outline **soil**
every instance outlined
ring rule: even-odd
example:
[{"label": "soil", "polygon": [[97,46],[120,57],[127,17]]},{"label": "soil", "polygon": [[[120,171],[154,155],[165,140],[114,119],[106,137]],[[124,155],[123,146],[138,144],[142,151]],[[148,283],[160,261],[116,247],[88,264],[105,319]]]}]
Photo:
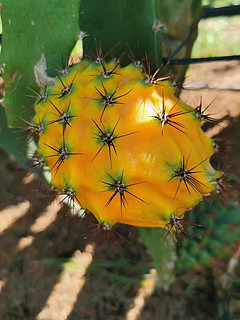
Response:
[{"label": "soil", "polygon": [[[88,219],[71,216],[68,209],[59,205],[52,191],[43,187],[42,183],[6,155],[4,151],[0,151],[0,314],[0,320],[119,320],[153,320],[208,320],[219,319],[219,298],[212,268],[177,272],[175,279],[168,288],[162,289],[158,286],[154,265],[141,242],[136,228],[125,226],[118,226],[114,234],[99,233],[94,223]],[[222,121],[217,125],[204,125],[209,135],[216,135],[227,140],[230,147],[227,157],[220,163],[220,167],[228,171],[229,178],[235,190],[239,190],[240,180],[240,129],[240,91],[211,89],[195,90],[191,88],[203,86],[234,89],[239,81],[240,62],[195,64],[189,71],[184,85],[192,90],[182,91],[182,99],[195,106],[199,104],[201,95],[205,107],[211,102],[208,112]],[[240,301],[235,299],[230,306],[232,312],[239,319]],[[197,291],[190,289],[195,279],[200,284]],[[226,320],[231,318],[221,318]]]}]

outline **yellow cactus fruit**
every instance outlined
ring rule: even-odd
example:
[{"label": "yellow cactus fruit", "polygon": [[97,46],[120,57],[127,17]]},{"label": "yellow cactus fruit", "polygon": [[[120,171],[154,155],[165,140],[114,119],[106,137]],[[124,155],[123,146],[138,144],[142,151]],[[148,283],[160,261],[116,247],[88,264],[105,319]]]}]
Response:
[{"label": "yellow cactus fruit", "polygon": [[133,63],[123,67],[116,61],[105,62],[100,59],[100,61],[83,60],[56,78],[55,84],[50,86],[41,94],[35,105],[35,114],[32,127],[32,134],[39,135],[37,153],[37,157],[51,170],[51,184],[69,201],[78,203],[81,207],[91,211],[101,225],[110,227],[117,223],[148,227],[162,227],[168,229],[172,217],[182,217],[185,211],[194,206],[206,195],[212,192],[221,173],[214,170],[210,163],[210,159],[214,151],[212,140],[207,137],[201,129],[199,116],[195,109],[182,102],[174,96],[174,89],[165,78],[157,78],[157,74],[151,76],[144,71],[142,67]]}]

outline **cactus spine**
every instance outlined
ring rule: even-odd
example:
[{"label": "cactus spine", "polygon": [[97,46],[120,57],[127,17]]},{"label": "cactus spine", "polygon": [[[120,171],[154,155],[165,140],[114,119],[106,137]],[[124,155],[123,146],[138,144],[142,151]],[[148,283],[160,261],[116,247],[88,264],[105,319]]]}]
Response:
[{"label": "cactus spine", "polygon": [[51,182],[68,200],[79,204],[93,213],[100,224],[111,226],[118,222],[131,225],[151,227],[176,228],[176,224],[172,225],[173,217],[181,217],[186,210],[194,206],[206,195],[215,190],[216,180],[221,174],[213,169],[209,161],[214,152],[213,143],[202,131],[195,109],[185,104],[174,96],[174,90],[166,78],[147,72],[148,65],[144,68],[133,63],[121,68],[120,60],[114,61],[99,53],[94,61],[84,60],[70,68],[67,75],[59,75],[55,80],[55,84],[45,88],[44,97],[36,102],[32,130],[39,136],[38,154],[51,170]]},{"label": "cactus spine", "polygon": [[[217,180],[221,174],[213,169],[209,161],[214,151],[212,141],[206,137],[200,126],[200,120],[195,109],[183,103],[174,96],[175,92],[165,76],[160,75],[162,60],[162,14],[160,1],[141,0],[141,3],[134,1],[117,1],[113,3],[108,0],[103,0],[100,5],[95,1],[83,1],[81,8],[81,28],[109,48],[117,41],[121,43],[115,48],[118,58],[111,61],[112,49],[105,56],[99,46],[94,61],[84,60],[59,74],[52,85],[47,86],[38,96],[35,106],[35,115],[32,121],[28,123],[31,110],[26,108],[32,98],[19,93],[23,86],[30,86],[33,81],[33,67],[40,58],[40,46],[47,49],[46,56],[48,61],[51,55],[51,66],[54,59],[51,53],[52,43],[36,36],[32,30],[39,30],[44,35],[38,15],[28,15],[28,21],[33,27],[29,33],[39,41],[28,71],[24,72],[25,64],[18,70],[15,64],[9,64],[7,48],[3,46],[2,62],[5,67],[4,74],[5,80],[11,83],[6,88],[5,102],[10,124],[17,126],[25,117],[28,132],[32,138],[39,136],[37,152],[33,157],[40,167],[48,166],[51,171],[51,182],[65,198],[93,212],[100,224],[111,226],[118,222],[140,226],[157,227],[178,230],[183,212],[199,203],[203,196],[213,191]],[[69,47],[77,28],[76,15],[69,8],[68,15],[76,18],[69,31],[65,33],[71,35],[67,42]],[[120,53],[125,45],[129,46],[132,63],[127,65]],[[87,37],[84,46],[84,52],[90,54],[96,44],[91,37]],[[141,58],[145,56],[145,51],[149,52],[152,63],[145,61],[145,67]],[[14,15],[10,6],[4,1],[3,10]],[[5,29],[9,35],[13,34],[15,24]],[[7,13],[4,18],[5,27],[9,21]],[[135,55],[131,49],[137,46],[139,51]],[[14,103],[16,96],[20,97],[15,109]],[[22,17],[24,5],[20,5],[20,11]],[[119,21],[114,13],[117,9],[119,13]],[[79,0],[75,0],[75,7],[79,5]],[[27,103],[21,103],[23,99],[28,99]],[[16,25],[22,24],[16,18]],[[58,29],[57,40],[61,33]],[[89,13],[89,8],[92,12],[91,19]],[[21,79],[31,79],[25,82]]]}]

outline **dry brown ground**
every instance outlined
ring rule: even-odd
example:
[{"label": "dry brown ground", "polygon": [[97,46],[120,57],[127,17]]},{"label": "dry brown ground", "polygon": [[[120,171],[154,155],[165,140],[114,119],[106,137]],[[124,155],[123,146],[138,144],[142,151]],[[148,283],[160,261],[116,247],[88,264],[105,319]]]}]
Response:
[{"label": "dry brown ground", "polygon": [[[103,235],[91,231],[88,226],[89,221],[67,216],[67,209],[59,206],[52,196],[46,196],[39,186],[39,182],[31,179],[25,170],[19,167],[1,151],[0,159],[0,320],[7,320],[119,320],[209,320],[216,319],[216,298],[213,284],[208,279],[209,274],[201,277],[201,290],[196,297],[185,294],[185,290],[195,275],[194,273],[180,273],[168,292],[164,293],[160,290],[154,290],[156,275],[145,249],[138,239],[137,231],[130,235],[134,228],[120,226],[120,231],[131,243],[121,238],[116,241],[106,241]],[[219,135],[229,140],[232,147],[227,161],[227,166],[231,165],[230,174],[237,187],[240,175],[240,129],[240,91],[204,90],[186,91],[182,92],[182,98],[190,104],[197,105],[201,95],[205,106],[215,98],[216,99],[209,109],[209,113],[216,113],[216,117],[221,118],[227,115],[228,119],[221,123],[216,129],[209,128],[209,135],[220,131]],[[190,76],[186,80],[187,87],[193,87],[200,83],[218,87],[223,85],[235,87],[239,82],[240,62],[229,63],[211,63],[193,66],[189,72]],[[144,273],[149,273],[147,279],[140,285]],[[72,263],[63,263],[67,257],[72,257]]]}]

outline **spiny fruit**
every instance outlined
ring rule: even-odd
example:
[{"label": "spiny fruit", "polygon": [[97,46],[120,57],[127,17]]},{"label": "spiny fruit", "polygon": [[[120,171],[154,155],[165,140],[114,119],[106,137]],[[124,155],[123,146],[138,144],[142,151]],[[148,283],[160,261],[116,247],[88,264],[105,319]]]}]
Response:
[{"label": "spiny fruit", "polygon": [[107,55],[99,54],[94,61],[84,60],[61,73],[56,77],[54,85],[50,85],[39,95],[35,105],[35,115],[28,129],[33,137],[39,136],[37,152],[34,156],[41,166],[48,166],[51,172],[51,183],[65,199],[82,207],[93,213],[101,226],[108,229],[117,223],[149,227],[161,227],[178,232],[180,227],[179,222],[185,211],[194,206],[206,195],[216,189],[216,181],[222,174],[214,170],[209,161],[214,152],[213,141],[202,132],[199,111],[182,102],[174,96],[174,89],[165,77],[158,77],[158,71],[153,74],[145,71],[151,68],[144,68],[138,61],[121,68],[120,61],[112,60],[105,62]]}]

